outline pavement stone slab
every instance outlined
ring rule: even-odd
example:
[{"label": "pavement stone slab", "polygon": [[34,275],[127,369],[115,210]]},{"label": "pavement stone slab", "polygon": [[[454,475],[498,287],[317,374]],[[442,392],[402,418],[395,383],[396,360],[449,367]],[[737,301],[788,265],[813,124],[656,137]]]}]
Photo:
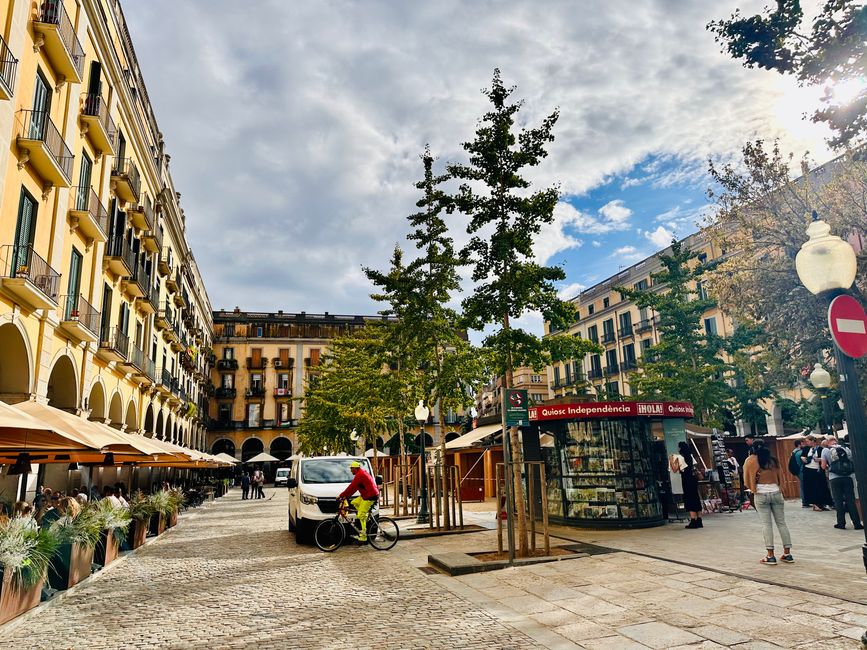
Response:
[{"label": "pavement stone slab", "polygon": [[667,648],[678,645],[701,642],[702,638],[693,633],[663,622],[650,622],[640,624],[621,627],[617,629],[619,633],[651,648]]}]

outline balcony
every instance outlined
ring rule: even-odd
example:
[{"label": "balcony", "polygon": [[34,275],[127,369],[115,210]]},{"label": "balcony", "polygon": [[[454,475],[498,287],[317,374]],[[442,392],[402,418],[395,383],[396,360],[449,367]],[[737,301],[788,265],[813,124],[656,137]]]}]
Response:
[{"label": "balcony", "polygon": [[641,333],[652,329],[653,323],[651,319],[642,319],[636,324],[635,329],[635,333]]},{"label": "balcony", "polygon": [[75,340],[89,342],[97,342],[99,338],[100,314],[82,295],[67,295],[61,297],[59,309],[60,329]]},{"label": "balcony", "polygon": [[273,392],[273,396],[277,399],[291,399],[292,395],[291,389],[287,387],[283,388],[275,388]]},{"label": "balcony", "polygon": [[171,294],[176,294],[179,290],[179,273],[169,273],[166,278],[165,283],[168,290]]},{"label": "balcony", "polygon": [[143,258],[136,261],[128,280],[122,283],[122,288],[125,293],[133,298],[141,298],[147,295],[150,283],[150,279],[146,271]]},{"label": "balcony", "polygon": [[146,292],[144,296],[136,300],[136,307],[142,312],[146,314],[151,314],[156,313],[159,308],[159,287],[150,285],[151,286],[146,287]]},{"label": "balcony", "polygon": [[636,359],[627,359],[622,362],[621,367],[622,371],[628,371],[636,369],[638,366]]},{"label": "balcony", "polygon": [[223,387],[217,387],[215,391],[215,395],[216,399],[233,399],[237,396],[237,392],[235,388]]},{"label": "balcony", "polygon": [[109,238],[104,254],[103,264],[106,269],[116,276],[122,278],[126,278],[131,277],[136,266],[135,255],[131,249],[128,240],[121,234],[112,234]]},{"label": "balcony", "polygon": [[162,249],[162,252],[158,261],[158,272],[160,276],[167,277],[166,282],[167,288],[170,282],[174,283],[172,274],[173,270],[173,263],[169,249]]},{"label": "balcony", "polygon": [[249,369],[264,369],[266,365],[265,358],[261,357],[257,360],[255,360],[251,357],[246,357],[246,367]]},{"label": "balcony", "polygon": [[604,373],[606,377],[618,374],[619,370],[618,363],[614,361],[613,363],[609,363],[607,367],[605,368]]},{"label": "balcony", "polygon": [[285,362],[279,357],[272,358],[274,368],[285,368],[290,369],[294,367],[294,358],[291,357],[287,358]]},{"label": "balcony", "polygon": [[621,327],[619,330],[619,337],[622,338],[633,337],[633,327],[631,324],[625,327]]},{"label": "balcony", "polygon": [[601,379],[603,375],[602,368],[591,368],[588,373],[588,378],[592,380],[595,379]]},{"label": "balcony", "polygon": [[129,203],[137,203],[140,195],[140,175],[134,161],[130,158],[121,158],[115,160],[111,173],[111,189],[121,201]]},{"label": "balcony", "polygon": [[22,110],[18,112],[18,126],[17,145],[19,149],[18,169],[22,169],[29,162],[35,170],[49,185],[63,188],[70,187],[73,158],[72,153],[46,111]]},{"label": "balcony", "polygon": [[154,227],[154,214],[150,198],[147,194],[143,194],[141,201],[134,206],[128,207],[128,212],[132,225],[140,231],[151,231]]},{"label": "balcony", "polygon": [[585,380],[584,376],[582,372],[574,372],[566,378],[565,383],[566,386],[574,386],[583,383]]},{"label": "balcony", "polygon": [[35,37],[34,48],[43,48],[52,66],[60,77],[65,81],[73,83],[81,83],[83,75],[84,52],[73,25],[63,5],[63,0],[43,0],[38,16],[33,22]]},{"label": "balcony", "polygon": [[57,307],[58,291],[60,276],[45,260],[35,253],[31,245],[23,246],[7,245],[0,248],[0,287],[20,300],[36,309],[52,309]]},{"label": "balcony", "polygon": [[604,331],[602,337],[602,344],[609,344],[615,342],[615,335],[614,331]]},{"label": "balcony", "polygon": [[[143,246],[149,253],[158,254],[161,252],[163,245],[163,233],[157,221],[153,220],[154,226],[149,230],[141,234],[141,239]],[[165,275],[161,271],[159,275]]]},{"label": "balcony", "polygon": [[107,211],[94,190],[89,186],[77,186],[72,188],[69,215],[72,226],[80,231],[82,235],[95,242],[106,242],[109,228]]},{"label": "balcony", "polygon": [[145,355],[143,355],[142,362],[142,367],[134,372],[133,379],[141,385],[152,385],[156,383],[156,366],[154,361]]},{"label": "balcony", "polygon": [[249,399],[259,399],[265,397],[265,390],[264,386],[259,385],[247,389],[245,393],[245,397]]},{"label": "balcony", "polygon": [[216,366],[218,370],[237,370],[239,366],[238,360],[233,358],[234,359],[220,359],[216,361]]},{"label": "balcony", "polygon": [[158,310],[155,317],[154,323],[156,330],[163,330],[170,327],[173,327],[174,316],[174,312],[167,300]]},{"label": "balcony", "polygon": [[97,152],[115,155],[115,141],[117,134],[116,126],[109,113],[107,102],[99,94],[87,94],[84,99],[80,120],[82,124],[82,133],[87,135]]},{"label": "balcony", "polygon": [[4,39],[0,36],[0,99],[6,100],[11,99],[14,93],[15,80],[17,69],[18,61],[12,54],[10,49]]},{"label": "balcony", "polygon": [[121,363],[127,361],[129,353],[129,338],[119,327],[109,328],[102,333],[97,354],[106,361],[113,361]]},{"label": "balcony", "polygon": [[144,369],[144,360],[145,356],[142,350],[137,347],[133,344],[130,344],[128,357],[126,361],[119,364],[120,368],[126,372],[131,373],[141,373]]}]

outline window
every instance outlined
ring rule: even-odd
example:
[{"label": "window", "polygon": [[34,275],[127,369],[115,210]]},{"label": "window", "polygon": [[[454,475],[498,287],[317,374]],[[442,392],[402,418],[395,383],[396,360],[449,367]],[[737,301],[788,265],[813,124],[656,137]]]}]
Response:
[{"label": "window", "polygon": [[640,349],[642,353],[642,354],[648,349],[652,346],[652,339],[642,339],[640,342]]},{"label": "window", "polygon": [[601,359],[600,355],[592,355],[590,358],[591,372],[599,376],[601,375]]},{"label": "window", "polygon": [[618,398],[620,395],[619,386],[619,382],[615,381],[613,382],[605,383],[605,391],[608,397],[613,398]]},{"label": "window", "polygon": [[603,342],[611,342],[615,339],[614,330],[614,319],[608,319],[603,322]]},{"label": "window", "polygon": [[588,340],[594,343],[598,343],[598,325],[593,325],[588,328]]},{"label": "window", "polygon": [[76,305],[72,308],[77,311],[77,300],[80,290],[82,263],[83,258],[80,252],[74,247],[72,247],[70,262],[70,267],[67,291],[67,305]]},{"label": "window", "polygon": [[702,281],[696,281],[696,293],[699,300],[706,300],[708,297],[707,291]]},{"label": "window", "polygon": [[262,382],[262,374],[258,373],[252,373],[251,378],[250,385],[252,390],[261,390],[263,385]]},{"label": "window", "polygon": [[226,360],[230,360],[235,358],[234,353],[234,348],[228,347],[224,348],[223,349],[223,356],[222,358]]},{"label": "window", "polygon": [[18,250],[18,267],[25,266],[29,266],[29,255],[26,247],[33,245],[34,241],[37,211],[37,203],[33,196],[28,193],[24,188],[22,188],[19,205],[16,229],[15,244]]},{"label": "window", "polygon": [[639,291],[644,291],[648,289],[648,279],[643,279],[633,285],[634,290]]},{"label": "window", "polygon": [[621,335],[626,335],[631,334],[632,330],[632,325],[631,312],[626,312],[619,315]]},{"label": "window", "polygon": [[542,379],[541,375],[535,374],[531,374],[530,379],[531,383],[541,383]]},{"label": "window", "polygon": [[706,264],[707,260],[707,254],[703,252],[704,253],[699,253],[697,257],[699,263],[703,265]]},{"label": "window", "polygon": [[255,329],[255,336],[260,338],[263,337],[264,330],[262,326],[257,326]]},{"label": "window", "polygon": [[571,364],[566,363],[565,366],[565,384],[567,385],[571,385],[572,381],[572,369],[570,365]]},{"label": "window", "polygon": [[277,378],[278,388],[286,390],[289,389],[290,382],[288,373],[280,373]]},{"label": "window", "polygon": [[224,329],[224,335],[227,337],[235,337],[235,323],[228,323],[230,324],[225,324]]},{"label": "window", "polygon": [[229,389],[233,388],[233,384],[234,374],[221,374],[221,387],[225,389]]},{"label": "window", "polygon": [[592,304],[588,306],[588,315],[593,315],[595,311],[595,306]]},{"label": "window", "polygon": [[616,350],[607,350],[605,354],[606,356],[606,365],[608,370],[612,371],[616,371],[618,366],[618,359]]},{"label": "window", "polygon": [[715,316],[714,317],[704,319],[704,327],[706,334],[711,335],[717,335],[717,325]]},{"label": "window", "polygon": [[559,385],[560,381],[560,368],[559,366],[555,366],[553,370],[554,374],[554,381],[555,385]]},{"label": "window", "polygon": [[610,305],[610,299],[609,297],[605,297],[603,300],[603,309],[605,309],[609,307]]},{"label": "window", "polygon": [[110,316],[112,295],[112,290],[110,285],[106,283],[104,286],[102,303],[101,324],[101,340],[107,340],[108,330],[110,327]]},{"label": "window", "polygon": [[287,422],[291,420],[291,413],[290,411],[291,403],[287,402],[283,402],[279,404],[279,417],[278,419],[280,423]]},{"label": "window", "polygon": [[247,405],[247,426],[252,427],[258,427],[260,423],[260,413],[261,405],[258,403],[251,403]]},{"label": "window", "polygon": [[228,424],[231,420],[231,404],[224,403],[219,405],[218,412],[218,417],[220,422]]}]

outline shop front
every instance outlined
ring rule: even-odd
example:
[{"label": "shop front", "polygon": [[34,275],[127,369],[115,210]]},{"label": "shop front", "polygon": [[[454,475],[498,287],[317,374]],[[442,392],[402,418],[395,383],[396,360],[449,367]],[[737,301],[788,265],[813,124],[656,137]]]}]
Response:
[{"label": "shop front", "polygon": [[666,491],[669,487],[667,457],[685,435],[684,421],[693,417],[693,405],[683,402],[578,402],[535,407],[529,411],[530,423],[538,429],[539,453],[545,463],[549,517],[553,522],[590,527],[649,527],[663,524],[665,520]]}]

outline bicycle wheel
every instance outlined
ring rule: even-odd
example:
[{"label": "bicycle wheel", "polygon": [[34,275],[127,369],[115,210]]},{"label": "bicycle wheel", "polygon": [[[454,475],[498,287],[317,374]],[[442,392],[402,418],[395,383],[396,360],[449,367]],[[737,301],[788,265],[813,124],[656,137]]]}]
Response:
[{"label": "bicycle wheel", "polygon": [[378,550],[389,550],[395,545],[399,537],[399,529],[395,521],[387,517],[379,517],[375,519],[371,518],[368,523],[368,541],[371,546]]},{"label": "bicycle wheel", "polygon": [[345,531],[342,523],[334,519],[321,521],[317,526],[314,533],[314,540],[317,547],[326,552],[331,552],[337,549],[343,542],[345,538]]}]

